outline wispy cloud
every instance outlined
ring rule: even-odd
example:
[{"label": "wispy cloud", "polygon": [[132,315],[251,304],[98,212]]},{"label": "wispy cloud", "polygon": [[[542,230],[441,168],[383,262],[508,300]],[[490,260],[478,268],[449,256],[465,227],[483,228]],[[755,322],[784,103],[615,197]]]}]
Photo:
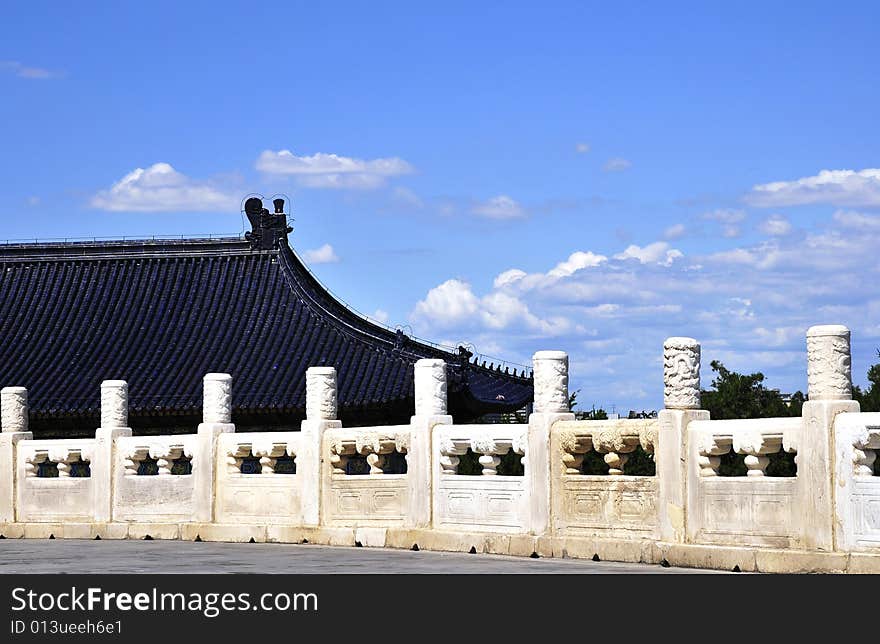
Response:
[{"label": "wispy cloud", "polygon": [[746,218],[746,212],[740,209],[720,208],[702,214],[701,218],[710,221],[714,221],[720,224],[722,235],[726,238],[733,238],[738,237],[741,233],[740,225]]},{"label": "wispy cloud", "polygon": [[476,204],[472,209],[473,214],[492,219],[513,219],[525,217],[527,213],[523,207],[516,201],[512,198],[506,195],[499,195],[489,199],[484,202]]},{"label": "wispy cloud", "polygon": [[666,228],[663,235],[665,239],[669,240],[673,240],[678,239],[685,235],[687,231],[686,227],[683,223],[678,223],[673,225]]},{"label": "wispy cloud", "polygon": [[621,172],[627,170],[632,167],[631,161],[620,157],[617,157],[607,160],[602,169],[607,172]]},{"label": "wispy cloud", "polygon": [[44,80],[58,77],[59,74],[44,68],[29,66],[17,61],[0,61],[0,72],[11,73],[20,78],[35,80]]},{"label": "wispy cloud", "polygon": [[161,162],[145,168],[137,168],[112,185],[109,189],[99,191],[90,201],[91,206],[103,210],[121,212],[170,212],[203,211],[235,212],[239,211],[239,198],[216,185],[212,182],[193,179],[175,170],[170,164]]},{"label": "wispy cloud", "polygon": [[591,146],[587,143],[581,142],[576,144],[575,149],[577,153],[581,154],[585,154],[591,151]]},{"label": "wispy cloud", "polygon": [[792,225],[786,217],[780,214],[774,214],[769,217],[763,222],[759,226],[760,231],[769,236],[777,236],[775,237],[785,236],[791,233],[792,229]]},{"label": "wispy cloud", "polygon": [[834,220],[844,227],[859,230],[871,230],[880,231],[880,216],[866,214],[854,211],[837,210],[833,216]]},{"label": "wispy cloud", "polygon": [[288,150],[273,151],[265,149],[256,161],[256,169],[267,174],[293,176],[301,186],[313,188],[352,189],[372,189],[384,185],[389,178],[407,174],[414,171],[412,166],[404,160],[397,157],[380,158],[367,160],[333,154],[319,153],[308,156],[299,156]]},{"label": "wispy cloud", "polygon": [[339,257],[335,252],[331,244],[325,244],[316,249],[306,250],[303,254],[303,259],[310,264],[316,264],[335,263],[340,261]]},{"label": "wispy cloud", "polygon": [[850,170],[822,170],[817,175],[801,178],[791,181],[781,181],[756,185],[745,195],[744,200],[751,205],[762,207],[777,207],[816,204],[825,204],[848,207],[880,207],[880,168],[869,168],[860,171]]}]

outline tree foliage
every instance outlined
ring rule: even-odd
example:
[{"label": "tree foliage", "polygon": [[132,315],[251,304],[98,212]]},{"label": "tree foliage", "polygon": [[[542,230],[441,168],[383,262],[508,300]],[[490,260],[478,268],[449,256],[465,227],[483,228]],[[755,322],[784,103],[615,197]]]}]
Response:
[{"label": "tree foliage", "polygon": [[727,369],[720,361],[714,360],[710,364],[715,376],[712,382],[712,389],[701,391],[702,408],[709,411],[713,420],[745,418],[760,418],[793,416],[800,415],[805,396],[801,391],[797,392],[792,396],[791,405],[787,404],[778,390],[767,388],[764,383],[765,377],[763,373],[741,374]]},{"label": "tree foliage", "polygon": [[[867,376],[869,386],[863,391],[859,386],[853,386],[853,399],[860,403],[860,408],[862,412],[873,412],[880,411],[880,364],[875,364],[868,369]],[[880,351],[878,351],[878,357],[880,357]]]}]

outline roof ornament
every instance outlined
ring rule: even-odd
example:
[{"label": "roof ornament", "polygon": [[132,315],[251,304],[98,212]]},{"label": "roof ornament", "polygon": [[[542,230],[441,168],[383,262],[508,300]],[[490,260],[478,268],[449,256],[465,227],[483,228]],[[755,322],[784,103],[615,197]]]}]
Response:
[{"label": "roof ornament", "polygon": [[397,328],[395,334],[395,345],[392,352],[400,354],[404,348],[408,341],[408,337],[404,332],[402,328]]},{"label": "roof ornament", "polygon": [[287,217],[284,211],[285,200],[281,198],[273,199],[274,214],[270,213],[268,209],[263,207],[262,199],[258,197],[250,197],[245,201],[244,210],[252,227],[251,231],[246,232],[245,239],[251,242],[252,249],[259,250],[277,250],[280,242],[294,229],[287,225]]}]

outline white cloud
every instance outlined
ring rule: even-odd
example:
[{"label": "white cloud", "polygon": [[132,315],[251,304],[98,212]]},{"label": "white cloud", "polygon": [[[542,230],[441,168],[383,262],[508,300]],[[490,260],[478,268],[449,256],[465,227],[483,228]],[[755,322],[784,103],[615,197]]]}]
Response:
[{"label": "white cloud", "polygon": [[472,212],[481,216],[493,219],[511,219],[524,217],[526,213],[522,206],[509,196],[505,195],[499,195],[491,198],[487,201],[476,205],[472,208]]},{"label": "white cloud", "polygon": [[272,151],[266,150],[261,153],[256,162],[256,169],[267,174],[294,176],[300,185],[313,188],[368,189],[379,187],[385,184],[388,178],[413,173],[413,167],[405,160],[395,157],[365,160],[333,154],[317,153],[310,156],[298,156],[289,150]]},{"label": "white cloud", "polygon": [[792,225],[785,216],[778,214],[774,214],[769,217],[760,225],[759,229],[766,235],[779,237],[788,235],[792,229]]},{"label": "white cloud", "polygon": [[36,196],[31,196],[27,198],[27,204],[30,206],[35,207],[40,205],[41,201],[40,197]]},{"label": "white cloud", "polygon": [[627,170],[633,166],[631,162],[624,158],[617,157],[607,160],[602,169],[607,172],[619,172]]},{"label": "white cloud", "polygon": [[175,212],[202,211],[237,212],[239,208],[239,198],[216,186],[211,182],[192,179],[174,169],[170,164],[159,162],[145,169],[137,168],[112,185],[109,189],[99,191],[90,201],[91,206],[102,210],[122,212]]},{"label": "white cloud", "polygon": [[[464,287],[457,310],[448,305],[428,311],[424,302],[436,299],[431,291],[410,318],[417,333],[430,337],[468,338],[481,348],[495,341],[504,346],[503,357],[525,363],[537,349],[561,348],[571,356],[571,389],[581,389],[582,406],[588,408],[592,402],[615,404],[625,414],[629,408],[662,406],[662,379],[657,370],[664,338],[675,335],[696,336],[703,344],[705,387],[711,382],[710,360],[719,359],[729,368],[748,373],[763,371],[769,386],[789,392],[806,389],[804,333],[813,324],[842,323],[853,330],[853,376],[858,385],[864,383],[867,368],[877,360],[874,350],[880,331],[880,266],[876,261],[876,249],[880,243],[880,218],[851,211],[840,211],[817,228],[802,235],[772,235],[753,245],[730,243],[719,251],[669,261],[670,245],[634,246],[603,261],[577,262],[578,254],[563,256],[545,272],[529,272],[513,267],[500,273],[485,291]],[[583,269],[553,272],[557,266],[574,268],[584,263]],[[636,391],[646,392],[646,403],[637,398]]]},{"label": "white cloud", "polygon": [[670,266],[677,259],[683,257],[683,253],[679,250],[669,248],[669,243],[658,241],[643,247],[634,244],[629,246],[622,252],[614,256],[615,259],[622,260],[636,259],[643,264],[660,264],[664,266]]},{"label": "white cloud", "polygon": [[607,261],[607,257],[590,252],[576,251],[570,255],[566,261],[560,263],[547,274],[551,277],[567,277],[584,268],[595,267]]},{"label": "white cloud", "polygon": [[842,226],[855,229],[864,230],[880,230],[880,216],[873,216],[854,211],[837,210],[833,216],[834,220]]},{"label": "white cloud", "polygon": [[303,254],[303,259],[310,264],[314,264],[335,263],[340,261],[331,244],[325,244],[316,249],[306,250]]},{"label": "white cloud", "polygon": [[387,323],[390,317],[388,313],[381,309],[376,309],[374,313],[370,317],[375,320],[383,324]]},{"label": "white cloud", "polygon": [[743,197],[747,203],[761,207],[770,207],[793,206],[811,204],[825,204],[850,207],[872,207],[880,206],[880,168],[869,168],[860,171],[850,170],[822,170],[816,176],[805,177],[791,181],[781,181],[756,185]]},{"label": "white cloud", "polygon": [[495,291],[481,298],[477,297],[473,292],[470,285],[460,280],[451,279],[429,290],[424,300],[417,303],[410,317],[415,322],[419,322],[432,329],[450,328],[455,327],[474,330],[484,329],[501,330],[516,326],[550,335],[555,335],[567,331],[572,326],[563,316],[545,320],[535,316],[519,298],[505,292]]},{"label": "white cloud", "polygon": [[38,80],[43,80],[57,77],[59,75],[47,69],[25,65],[17,61],[0,61],[0,71],[4,70],[13,74],[18,77],[27,79]]},{"label": "white cloud", "polygon": [[528,275],[526,272],[519,269],[509,269],[499,274],[495,279],[493,283],[494,288],[499,289],[515,283]]},{"label": "white cloud", "polygon": [[581,143],[576,144],[575,148],[577,153],[582,154],[588,153],[591,148],[589,144],[581,142]]},{"label": "white cloud", "polygon": [[673,240],[681,238],[686,232],[686,228],[684,224],[679,223],[674,225],[667,227],[664,232],[664,238],[668,240]]},{"label": "white cloud", "polygon": [[403,206],[411,208],[420,209],[425,205],[422,199],[413,191],[405,187],[398,187],[400,186],[394,188],[392,195],[395,202]]},{"label": "white cloud", "polygon": [[741,232],[739,225],[746,217],[745,211],[738,209],[718,209],[704,213],[702,219],[718,222],[721,226],[723,238],[734,238],[740,236]]},{"label": "white cloud", "polygon": [[716,221],[725,224],[736,224],[742,222],[746,217],[745,211],[740,209],[732,209],[722,208],[707,212],[702,215],[702,218],[707,220]]},{"label": "white cloud", "polygon": [[457,279],[451,279],[429,290],[424,300],[418,302],[413,313],[414,318],[423,319],[434,325],[445,327],[462,322],[476,314],[479,309],[479,301],[472,291],[470,285]]}]

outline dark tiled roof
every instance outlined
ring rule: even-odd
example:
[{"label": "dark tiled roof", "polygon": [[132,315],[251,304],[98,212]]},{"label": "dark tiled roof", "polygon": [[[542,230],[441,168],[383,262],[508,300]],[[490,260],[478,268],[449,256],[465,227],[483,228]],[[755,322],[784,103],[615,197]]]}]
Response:
[{"label": "dark tiled roof", "polygon": [[414,360],[424,357],[440,357],[449,363],[450,411],[471,416],[520,408],[532,399],[532,380],[463,362],[458,356],[368,322],[332,297],[310,274],[281,237],[276,249],[258,250],[253,243],[240,239],[118,242],[0,246],[0,384],[28,387],[32,419],[95,417],[99,412],[99,384],[107,378],[129,381],[131,416],[194,416],[201,409],[201,378],[210,371],[234,375],[234,414],[303,414],[305,403],[305,371],[309,366],[330,365],[337,367],[341,412],[393,406],[412,414]]}]

